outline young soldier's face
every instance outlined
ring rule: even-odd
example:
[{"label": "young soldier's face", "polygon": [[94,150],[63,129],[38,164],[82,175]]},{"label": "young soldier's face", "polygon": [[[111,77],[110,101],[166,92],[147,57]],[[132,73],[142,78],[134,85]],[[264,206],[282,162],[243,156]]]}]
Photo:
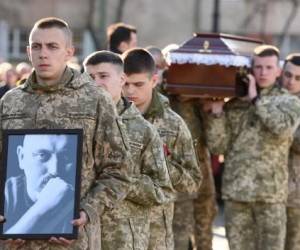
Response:
[{"label": "young soldier's face", "polygon": [[156,85],[157,76],[156,75],[152,75],[149,73],[135,73],[137,74],[133,74],[127,75],[127,77],[126,82],[123,88],[123,93],[125,97],[126,97],[133,102],[134,102],[138,109],[143,113],[147,110],[151,102],[152,98],[152,93],[153,89]]},{"label": "young soldier's face", "polygon": [[253,60],[253,65],[252,67],[254,76],[259,87],[264,88],[270,87],[271,86],[275,83],[277,78],[279,77],[281,72],[280,68],[278,64],[278,58],[275,56],[267,56],[263,57],[255,56]]},{"label": "young soldier's face", "polygon": [[291,94],[295,94],[300,93],[300,66],[295,65],[290,62],[287,62],[283,70],[282,79],[282,83],[285,88],[288,89]]},{"label": "young soldier's face", "polygon": [[96,84],[103,87],[110,93],[112,97],[115,102],[118,102],[121,97],[122,88],[125,83],[125,75],[122,70],[120,66],[109,63],[100,63],[96,65],[87,65],[85,68],[86,72],[95,80]]},{"label": "young soldier's face", "polygon": [[29,45],[27,48],[27,52],[30,60],[36,72],[38,82],[46,83],[50,85],[55,84],[59,81],[66,67],[66,64],[73,54],[74,50],[67,36],[62,29],[57,28],[53,27],[53,28],[40,29],[38,28],[33,31],[30,37]]}]

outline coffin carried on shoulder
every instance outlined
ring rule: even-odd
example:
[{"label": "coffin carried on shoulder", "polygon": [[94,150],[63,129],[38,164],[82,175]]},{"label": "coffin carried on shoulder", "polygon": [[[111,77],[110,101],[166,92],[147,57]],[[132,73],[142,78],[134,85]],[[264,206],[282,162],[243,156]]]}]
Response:
[{"label": "coffin carried on shoulder", "polygon": [[177,49],[170,51],[167,55],[167,60],[170,65],[167,74],[165,87],[167,92],[174,95],[180,95],[194,97],[230,97],[235,95],[235,77],[238,70],[242,67],[251,67],[251,58],[254,48],[262,44],[262,41],[253,38],[222,34],[198,33],[191,39],[187,41]]}]

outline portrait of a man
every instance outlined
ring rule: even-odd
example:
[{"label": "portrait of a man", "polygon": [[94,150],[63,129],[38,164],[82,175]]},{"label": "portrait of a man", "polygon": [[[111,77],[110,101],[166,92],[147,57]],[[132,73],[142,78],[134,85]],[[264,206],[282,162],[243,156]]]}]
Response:
[{"label": "portrait of a man", "polygon": [[41,234],[45,233],[49,234],[72,233],[73,229],[72,221],[74,214],[74,186],[76,182],[77,144],[77,136],[72,134],[28,134],[24,135],[9,135],[8,140],[8,146],[5,189],[5,199],[4,214],[6,221],[3,226],[3,234]]}]

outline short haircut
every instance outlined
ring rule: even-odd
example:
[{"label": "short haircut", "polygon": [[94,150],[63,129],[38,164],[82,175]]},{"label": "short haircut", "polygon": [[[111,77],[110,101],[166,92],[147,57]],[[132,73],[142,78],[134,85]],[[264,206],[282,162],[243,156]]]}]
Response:
[{"label": "short haircut", "polygon": [[279,60],[280,53],[279,49],[277,47],[270,45],[259,45],[261,46],[257,46],[254,50],[254,56],[263,57],[272,56],[276,56]]},{"label": "short haircut", "polygon": [[103,50],[101,51],[97,51],[91,54],[84,59],[83,64],[83,65],[86,71],[86,66],[91,65],[96,65],[102,63],[108,63],[119,66],[123,71],[123,61],[120,55],[109,51]]},{"label": "short haircut", "polygon": [[142,73],[148,73],[151,75],[155,74],[156,69],[155,62],[152,56],[149,52],[144,49],[139,48],[135,48],[130,50],[129,50],[124,53],[122,55],[124,63],[124,73],[128,75]]},{"label": "short haircut", "polygon": [[66,35],[69,45],[72,45],[73,36],[71,31],[67,22],[59,18],[53,17],[47,17],[39,20],[35,23],[30,33],[29,39],[31,39],[32,34],[34,30],[39,29],[60,28],[59,29],[63,30]]},{"label": "short haircut", "polygon": [[148,46],[145,48],[152,56],[156,56],[163,57],[162,51],[158,48],[153,46]]},{"label": "short haircut", "polygon": [[289,54],[285,59],[284,64],[284,68],[285,66],[288,62],[290,62],[295,65],[298,66],[300,66],[300,53],[292,53],[294,54]]},{"label": "short haircut", "polygon": [[149,46],[145,48],[152,56],[155,62],[156,68],[162,70],[160,69],[165,70],[168,65],[166,61],[165,57],[162,52],[158,47],[150,46]]},{"label": "short haircut", "polygon": [[277,63],[279,66],[280,56],[280,52],[278,48],[272,45],[259,45],[254,49],[251,63],[253,67],[254,59],[254,57],[266,57],[275,56],[277,59]]},{"label": "short haircut", "polygon": [[137,33],[137,31],[135,27],[124,23],[117,23],[110,25],[107,29],[107,35],[108,49],[116,53],[121,53],[118,49],[118,48],[121,43],[122,42],[126,42],[130,41],[131,35],[131,33]]}]

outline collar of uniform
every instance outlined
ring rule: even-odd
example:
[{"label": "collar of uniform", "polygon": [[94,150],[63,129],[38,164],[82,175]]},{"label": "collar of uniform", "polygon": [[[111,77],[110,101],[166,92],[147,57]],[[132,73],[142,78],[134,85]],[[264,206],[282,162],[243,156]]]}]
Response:
[{"label": "collar of uniform", "polygon": [[160,97],[158,91],[155,89],[154,88],[152,95],[152,99],[148,109],[147,110],[143,115],[146,120],[150,118],[151,117],[155,117],[160,116],[160,118],[163,114],[164,106],[163,100]]},{"label": "collar of uniform", "polygon": [[62,89],[70,82],[71,82],[74,76],[74,72],[68,67],[67,66],[60,80],[57,84],[50,86],[48,86],[42,83],[38,83],[36,77],[36,73],[34,70],[29,77],[25,82],[23,86],[24,89],[35,91],[48,92],[54,92],[58,90]]},{"label": "collar of uniform", "polygon": [[123,97],[121,97],[121,98],[118,102],[116,106],[116,107],[118,114],[119,115],[121,116],[125,111],[127,108],[126,101],[125,103],[126,99]]},{"label": "collar of uniform", "polygon": [[261,96],[266,96],[271,94],[274,90],[279,90],[277,89],[281,88],[277,82],[274,82],[276,83],[271,86],[266,88],[260,89],[259,94]]},{"label": "collar of uniform", "polygon": [[127,98],[123,97],[122,97],[117,104],[117,109],[118,115],[122,117],[122,119],[134,119],[138,116],[141,116],[141,114],[140,112],[133,103],[128,100]]}]

